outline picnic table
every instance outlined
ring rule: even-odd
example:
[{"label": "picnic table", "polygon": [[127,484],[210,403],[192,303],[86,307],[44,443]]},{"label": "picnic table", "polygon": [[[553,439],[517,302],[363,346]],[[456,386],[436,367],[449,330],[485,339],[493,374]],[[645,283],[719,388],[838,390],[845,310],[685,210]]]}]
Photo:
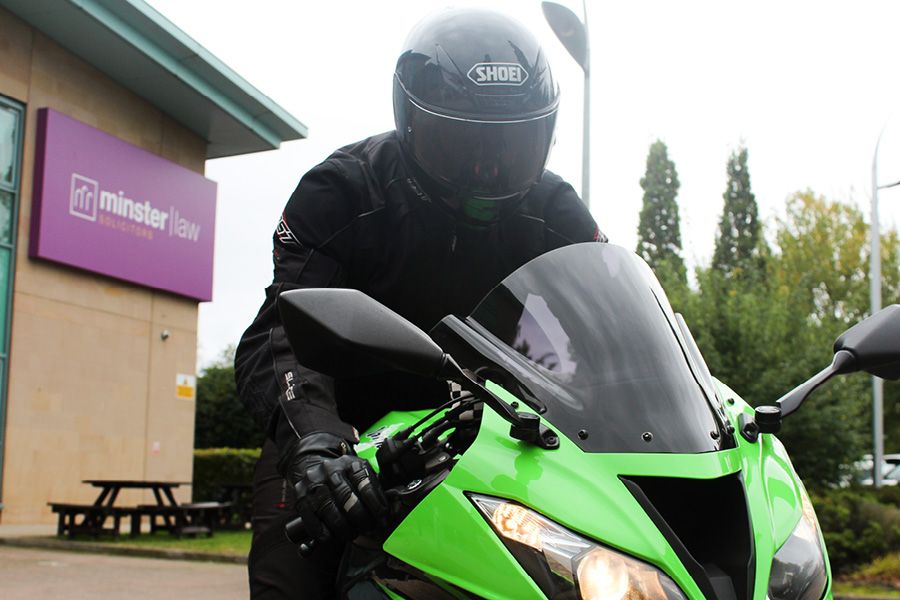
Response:
[{"label": "picnic table", "polygon": [[[140,535],[143,516],[149,517],[151,534],[163,528],[178,537],[202,533],[211,536],[217,524],[226,519],[231,504],[219,502],[178,503],[172,491],[185,482],[134,480],[83,480],[84,483],[100,489],[97,499],[90,505],[48,502],[53,512],[59,515],[57,534],[72,537],[78,533],[87,533],[95,537],[104,534],[118,536],[121,522],[125,518],[130,518],[130,536]],[[156,504],[143,504],[135,506],[116,506],[115,503],[122,489],[137,489],[152,490]]]}]

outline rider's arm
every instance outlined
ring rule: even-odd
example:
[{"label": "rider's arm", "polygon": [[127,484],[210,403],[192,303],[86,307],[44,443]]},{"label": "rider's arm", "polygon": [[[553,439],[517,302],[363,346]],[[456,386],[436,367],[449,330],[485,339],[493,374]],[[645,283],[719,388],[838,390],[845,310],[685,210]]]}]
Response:
[{"label": "rider's arm", "polygon": [[353,428],[339,419],[335,402],[333,380],[328,377],[299,365],[293,356],[278,314],[276,302],[278,295],[285,290],[315,287],[338,287],[346,284],[346,273],[350,254],[347,241],[360,191],[340,162],[330,159],[309,171],[302,179],[287,204],[273,236],[274,277],[257,316],[242,337],[235,356],[235,372],[238,391],[242,401],[260,422],[264,423],[270,436],[282,452],[299,437],[316,432],[325,432],[350,441],[355,439]]},{"label": "rider's arm", "polygon": [[607,238],[599,228],[581,199],[571,185],[552,172],[546,171],[540,186],[546,186],[549,193],[548,201],[544,206],[544,218],[549,234],[547,238],[549,249],[572,243],[593,241],[606,242]]}]

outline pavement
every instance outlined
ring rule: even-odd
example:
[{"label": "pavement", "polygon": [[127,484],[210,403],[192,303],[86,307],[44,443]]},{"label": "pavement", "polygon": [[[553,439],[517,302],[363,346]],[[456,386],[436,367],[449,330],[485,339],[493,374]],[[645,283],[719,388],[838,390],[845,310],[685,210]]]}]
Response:
[{"label": "pavement", "polygon": [[93,554],[26,548],[0,544],[0,576],[3,600],[32,600],[40,598],[52,598],[56,600],[111,599],[146,600],[164,598],[168,600],[235,600],[248,598],[246,567],[242,565]]},{"label": "pavement", "polygon": [[[0,578],[3,600],[33,600],[37,598],[51,598],[55,600],[106,599],[126,598],[132,600],[164,598],[168,600],[228,600],[248,597],[245,557],[222,557],[157,549],[112,548],[108,545],[88,542],[71,543],[64,539],[55,539],[56,525],[0,525]],[[836,594],[834,600],[894,600],[888,597]]]}]

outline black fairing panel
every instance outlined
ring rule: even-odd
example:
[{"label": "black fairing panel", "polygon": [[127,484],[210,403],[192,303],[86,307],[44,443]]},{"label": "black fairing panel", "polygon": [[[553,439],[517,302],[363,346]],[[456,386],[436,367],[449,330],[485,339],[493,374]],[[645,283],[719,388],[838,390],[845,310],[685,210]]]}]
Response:
[{"label": "black fairing panel", "polygon": [[382,586],[409,600],[457,600],[477,597],[446,582],[434,580],[421,571],[388,555],[377,545],[368,547],[355,543],[347,547],[340,567],[338,581],[343,582],[338,597],[347,600],[387,600],[388,596],[382,591]]},{"label": "black fairing panel", "polygon": [[755,575],[755,552],[744,485],[739,473],[720,478],[707,480],[657,477],[622,477],[622,481],[635,497],[669,542],[706,597],[720,600],[750,600],[753,596],[753,583]]}]

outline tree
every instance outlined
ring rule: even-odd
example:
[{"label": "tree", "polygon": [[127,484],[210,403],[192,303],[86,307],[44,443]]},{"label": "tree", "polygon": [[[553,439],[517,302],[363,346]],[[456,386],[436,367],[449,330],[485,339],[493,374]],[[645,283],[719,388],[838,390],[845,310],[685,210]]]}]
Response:
[{"label": "tree", "polygon": [[758,208],[755,197],[751,190],[749,171],[747,163],[748,155],[747,149],[742,146],[730,156],[727,165],[728,182],[724,194],[724,206],[716,239],[713,261],[713,267],[723,273],[726,278],[745,275],[758,272],[761,266],[759,262],[761,253],[759,245],[764,242],[760,235],[760,225],[758,217]]},{"label": "tree", "polygon": [[[753,405],[769,404],[829,364],[835,338],[868,314],[868,268],[869,260],[868,227],[861,212],[854,207],[820,198],[811,192],[801,192],[789,199],[785,215],[775,223],[775,246],[758,280],[736,281],[714,267],[698,270],[698,290],[691,295],[684,314],[714,375]],[[856,374],[837,378],[814,393],[799,411],[786,419],[779,438],[784,442],[800,475],[810,484],[823,485],[837,482],[844,471],[871,446],[870,421],[870,384],[867,376]],[[900,252],[896,230],[884,235],[883,286],[886,302],[900,298]],[[898,385],[889,381],[885,387],[886,432],[897,428]]]},{"label": "tree", "polygon": [[677,300],[686,290],[687,284],[686,269],[680,253],[682,249],[679,214],[677,199],[679,182],[674,162],[669,159],[666,145],[658,139],[650,148],[647,159],[645,176],[639,182],[644,191],[638,231],[638,241],[637,252],[653,269],[666,291],[673,296],[673,304],[679,304]]},{"label": "tree", "polygon": [[241,403],[237,393],[234,376],[234,347],[228,347],[222,354],[219,360],[203,369],[197,381],[197,405],[195,425],[195,448],[259,448],[264,440],[264,433]]}]

